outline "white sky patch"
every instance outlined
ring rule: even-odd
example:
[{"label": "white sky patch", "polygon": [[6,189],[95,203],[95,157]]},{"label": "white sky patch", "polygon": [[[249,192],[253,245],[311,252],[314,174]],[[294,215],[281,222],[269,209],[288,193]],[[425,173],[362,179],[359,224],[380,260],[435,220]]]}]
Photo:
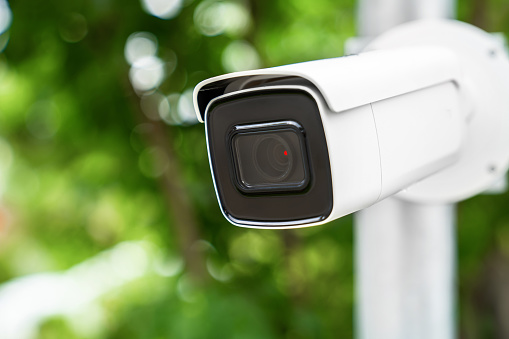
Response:
[{"label": "white sky patch", "polygon": [[34,274],[12,280],[0,285],[0,339],[30,339],[35,336],[39,325],[46,318],[56,316],[63,316],[69,319],[74,330],[85,335],[90,335],[90,330],[99,331],[106,326],[103,311],[98,301],[100,297],[130,282],[140,278],[149,273],[150,263],[154,258],[153,244],[145,242],[123,242],[111,249],[103,252],[75,266],[64,272]]},{"label": "white sky patch", "polygon": [[183,0],[141,0],[142,6],[147,13],[159,18],[164,19],[170,19],[176,17],[180,12],[183,4]]},{"label": "white sky patch", "polygon": [[10,26],[12,21],[12,13],[6,0],[0,0],[0,34],[4,33]]},{"label": "white sky patch", "polygon": [[191,88],[185,91],[180,97],[178,101],[178,114],[181,121],[185,124],[194,124],[198,122],[196,114],[194,109],[193,102],[193,89]]},{"label": "white sky patch", "polygon": [[158,50],[158,41],[154,34],[147,32],[135,32],[129,36],[126,42],[124,50],[124,54],[127,62],[132,65],[142,58],[148,57],[155,56]]},{"label": "white sky patch", "polygon": [[137,60],[132,66],[130,70],[129,75],[131,83],[136,90],[142,92],[151,90],[157,88],[161,84],[165,77],[165,66],[161,59],[155,56],[148,56]]}]

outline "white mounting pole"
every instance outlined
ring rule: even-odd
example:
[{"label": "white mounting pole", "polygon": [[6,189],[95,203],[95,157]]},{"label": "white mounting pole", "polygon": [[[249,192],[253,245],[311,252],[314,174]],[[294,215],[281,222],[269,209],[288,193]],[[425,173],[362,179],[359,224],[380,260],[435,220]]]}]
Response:
[{"label": "white mounting pole", "polygon": [[[357,297],[356,320],[357,339],[421,339],[429,338],[438,339],[453,339],[455,335],[455,242],[455,213],[454,205],[426,205],[407,202],[393,198],[389,198],[369,208],[360,211],[355,215],[356,261]],[[358,31],[361,38],[371,39],[396,25],[409,21],[424,18],[454,18],[455,0],[359,0],[358,11]]]},{"label": "white mounting pole", "polygon": [[393,27],[406,22],[419,19],[440,18],[455,18],[455,10],[456,12],[455,0],[358,0],[357,28],[359,37],[369,37],[373,38]]},{"label": "white mounting pole", "polygon": [[356,214],[356,267],[357,289],[357,337],[364,339],[417,339],[421,338],[450,339],[455,337],[454,314],[455,249],[454,210],[453,205],[421,205],[390,198]]}]

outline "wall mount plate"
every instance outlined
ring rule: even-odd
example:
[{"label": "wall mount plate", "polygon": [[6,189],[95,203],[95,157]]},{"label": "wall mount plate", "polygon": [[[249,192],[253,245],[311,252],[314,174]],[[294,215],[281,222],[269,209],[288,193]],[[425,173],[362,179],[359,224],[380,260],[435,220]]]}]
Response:
[{"label": "wall mount plate", "polygon": [[463,71],[460,87],[462,95],[462,105],[465,111],[465,126],[464,145],[458,161],[453,165],[411,186],[397,194],[398,199],[421,203],[454,203],[474,196],[487,190],[504,177],[509,167],[509,59],[503,40],[476,27],[462,22],[450,20],[424,20],[407,23],[396,27],[376,38],[365,47],[364,51],[422,45],[446,46],[458,55]]}]

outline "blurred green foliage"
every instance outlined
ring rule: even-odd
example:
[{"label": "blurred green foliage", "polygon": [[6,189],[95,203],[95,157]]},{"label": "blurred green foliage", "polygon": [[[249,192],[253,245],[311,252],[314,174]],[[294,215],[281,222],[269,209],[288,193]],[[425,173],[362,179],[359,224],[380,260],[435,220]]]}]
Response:
[{"label": "blurred green foliage", "polygon": [[[343,55],[344,40],[355,35],[355,2],[326,0],[175,1],[182,5],[168,20],[149,14],[141,2],[113,0],[73,1],[54,0],[29,2],[20,0],[9,3],[14,17],[10,29],[0,37],[0,43],[9,41],[0,58],[0,190],[2,197],[0,212],[0,282],[6,283],[42,272],[64,272],[123,242],[142,241],[148,248],[146,272],[101,294],[91,306],[79,310],[79,318],[88,319],[83,326],[72,313],[59,312],[41,317],[35,328],[39,338],[349,338],[353,336],[354,281],[351,216],[322,227],[292,231],[241,230],[228,224],[219,211],[208,167],[203,125],[182,123],[154,114],[151,94],[166,98],[167,113],[174,117],[185,113],[185,94],[204,78],[249,66],[271,66]],[[459,205],[458,235],[460,332],[464,338],[500,337],[501,323],[509,318],[509,313],[501,313],[499,302],[509,301],[508,265],[509,255],[509,194],[498,196],[480,196]],[[135,32],[149,32],[157,41],[157,56],[167,71],[156,92],[133,90],[130,66],[124,56],[127,39]],[[505,1],[462,0],[458,5],[459,18],[492,31],[509,32],[509,3]],[[186,215],[176,202],[189,209],[192,221],[182,222]],[[159,100],[155,112],[162,111]],[[188,267],[196,267],[194,276]]]}]

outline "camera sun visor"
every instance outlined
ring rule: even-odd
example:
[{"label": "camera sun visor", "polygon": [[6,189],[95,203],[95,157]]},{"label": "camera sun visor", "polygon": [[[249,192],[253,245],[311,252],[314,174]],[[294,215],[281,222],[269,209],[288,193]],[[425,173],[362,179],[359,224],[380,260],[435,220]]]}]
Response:
[{"label": "camera sun visor", "polygon": [[238,189],[247,194],[252,193],[298,191],[304,190],[309,182],[309,170],[303,130],[297,122],[291,121],[234,126],[230,141],[235,177],[235,183]]}]

